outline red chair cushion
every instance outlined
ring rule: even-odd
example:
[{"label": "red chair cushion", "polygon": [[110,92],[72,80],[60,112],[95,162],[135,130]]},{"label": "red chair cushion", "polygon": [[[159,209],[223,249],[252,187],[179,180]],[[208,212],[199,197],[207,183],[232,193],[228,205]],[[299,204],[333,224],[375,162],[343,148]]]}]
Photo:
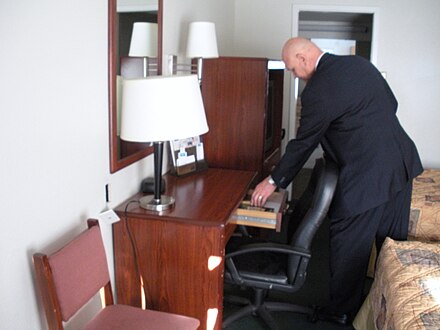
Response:
[{"label": "red chair cushion", "polygon": [[99,227],[94,226],[77,237],[60,250],[55,253],[48,258],[52,270],[53,278],[61,309],[63,321],[67,321],[86,303],[109,281],[108,267],[103,243]]},{"label": "red chair cushion", "polygon": [[133,330],[171,330],[182,330],[197,329],[200,323],[197,319],[185,316],[173,314],[150,310],[144,310],[135,307],[124,305],[110,305],[104,309],[86,326],[84,330],[124,330],[128,329]]}]

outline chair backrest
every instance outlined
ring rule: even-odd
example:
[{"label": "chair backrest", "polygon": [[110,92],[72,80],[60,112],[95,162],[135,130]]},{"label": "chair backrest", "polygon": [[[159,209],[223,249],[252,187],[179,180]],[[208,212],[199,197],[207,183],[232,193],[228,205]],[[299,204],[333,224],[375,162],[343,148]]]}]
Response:
[{"label": "chair backrest", "polygon": [[[335,163],[322,158],[317,159],[314,167],[307,187],[300,198],[299,203],[293,210],[293,216],[298,214],[302,216],[299,225],[295,226],[295,230],[290,239],[290,245],[306,252],[310,252],[310,248],[314,237],[318,229],[321,225],[326,216],[332,201],[337,184],[339,171]],[[307,267],[308,260],[303,260],[304,266],[300,267],[301,258],[297,256],[290,256],[288,263],[288,273],[289,279],[294,280],[296,277],[299,269]],[[291,222],[297,220],[291,218]],[[292,231],[289,227],[289,232]]]},{"label": "chair backrest", "polygon": [[89,221],[89,228],[68,243],[58,251],[50,255],[39,253],[34,254],[33,258],[36,275],[37,284],[40,290],[48,324],[50,329],[63,329],[63,321],[67,321],[103,287],[105,288],[106,304],[112,304],[113,300],[106,256],[99,226],[96,221]]}]

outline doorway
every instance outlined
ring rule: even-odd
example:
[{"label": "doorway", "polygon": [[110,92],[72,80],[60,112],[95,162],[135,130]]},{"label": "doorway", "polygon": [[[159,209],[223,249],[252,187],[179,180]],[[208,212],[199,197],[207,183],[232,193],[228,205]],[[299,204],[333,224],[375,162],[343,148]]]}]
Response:
[{"label": "doorway", "polygon": [[[378,8],[372,7],[334,6],[302,5],[292,5],[292,36],[298,36],[311,39],[323,50],[338,55],[355,54],[364,57],[376,65],[377,54]],[[284,115],[288,118],[288,140],[295,138],[301,111],[300,93],[304,87],[304,82],[291,76],[290,80],[288,113]],[[316,158],[322,156],[322,151],[319,146],[311,156],[304,166],[312,168]]]}]

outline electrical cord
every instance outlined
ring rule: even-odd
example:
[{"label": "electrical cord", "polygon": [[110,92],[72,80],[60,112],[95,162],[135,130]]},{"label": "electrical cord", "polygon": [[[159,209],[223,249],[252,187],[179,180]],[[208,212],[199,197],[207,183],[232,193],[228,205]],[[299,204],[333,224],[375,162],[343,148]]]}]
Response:
[{"label": "electrical cord", "polygon": [[[144,293],[145,293],[145,297],[147,297],[146,289],[146,285],[142,285],[141,280],[142,276],[141,274],[139,260],[134,237],[131,230],[129,226],[127,212],[128,214],[128,209],[129,205],[135,203],[139,204],[139,200],[134,200],[127,202],[124,212],[125,227],[127,232],[132,250],[132,253],[134,261],[136,274],[139,281],[140,286],[143,287]],[[146,301],[146,305],[147,303],[147,299],[145,299]],[[148,306],[145,307],[148,308]]]}]

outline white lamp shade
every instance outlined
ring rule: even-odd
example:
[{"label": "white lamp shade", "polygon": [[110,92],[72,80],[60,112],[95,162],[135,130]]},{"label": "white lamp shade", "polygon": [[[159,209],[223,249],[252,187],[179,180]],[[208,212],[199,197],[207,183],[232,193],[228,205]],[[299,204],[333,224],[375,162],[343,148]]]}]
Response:
[{"label": "white lamp shade", "polygon": [[189,58],[215,58],[219,57],[218,53],[216,33],[215,24],[211,22],[193,22],[189,25],[186,56]]},{"label": "white lamp shade", "polygon": [[157,57],[157,49],[158,27],[157,23],[136,22],[133,25],[132,35],[131,40],[129,52],[129,56],[136,57]]},{"label": "white lamp shade", "polygon": [[140,79],[127,79],[123,81],[122,100],[121,139],[134,142],[155,142],[186,138],[204,134],[208,131],[208,127],[198,80],[194,74],[190,76],[157,76]]}]

